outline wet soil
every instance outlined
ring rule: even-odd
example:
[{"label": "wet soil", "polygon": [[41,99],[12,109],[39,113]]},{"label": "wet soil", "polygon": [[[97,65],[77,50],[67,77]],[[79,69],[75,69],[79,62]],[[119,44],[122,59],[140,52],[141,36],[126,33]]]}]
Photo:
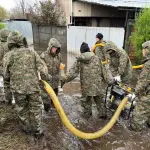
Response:
[{"label": "wet soil", "polygon": [[[62,123],[55,109],[51,109],[51,111],[47,114],[43,113],[43,117],[44,123],[46,129],[46,133],[45,140],[38,139],[34,139],[30,136],[21,131],[16,118],[15,117],[12,106],[0,105],[0,117],[1,121],[6,117],[8,118],[7,121],[3,120],[4,124],[1,124],[0,129],[0,150],[150,150],[150,129],[142,133],[138,133],[128,130],[129,121],[119,118],[117,122],[109,132],[102,137],[94,140],[86,140],[79,138],[75,136],[66,129]],[[73,82],[65,84],[63,88],[64,92],[59,94],[59,99],[70,121],[79,129],[86,132],[93,132],[98,130],[102,128],[111,118],[111,113],[107,120],[102,120],[97,118],[97,112],[95,104],[93,104],[93,114],[91,118],[85,118],[82,114],[82,110],[80,102],[81,98],[80,89],[80,84],[78,80],[74,80]]]}]

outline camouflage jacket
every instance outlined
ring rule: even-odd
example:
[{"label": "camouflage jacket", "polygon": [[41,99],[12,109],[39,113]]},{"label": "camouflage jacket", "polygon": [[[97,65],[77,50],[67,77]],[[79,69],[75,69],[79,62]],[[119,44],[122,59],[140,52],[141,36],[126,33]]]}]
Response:
[{"label": "camouflage jacket", "polygon": [[3,74],[3,66],[2,68],[3,63],[3,59],[4,55],[8,52],[8,49],[7,42],[0,42],[0,74]]},{"label": "camouflage jacket", "polygon": [[66,82],[68,82],[72,80],[77,77],[80,72],[81,91],[83,95],[88,96],[96,96],[102,94],[103,94],[104,90],[103,92],[104,88],[103,88],[105,77],[104,77],[106,74],[104,72],[103,66],[98,57],[93,54],[95,53],[89,52],[85,52],[87,53],[83,53],[79,56],[77,58],[73,65],[69,71],[66,75]]},{"label": "camouflage jacket", "polygon": [[150,55],[149,58],[146,59],[144,65],[144,66],[138,80],[135,90],[136,95],[142,96],[142,95],[144,96],[149,95],[150,97]]},{"label": "camouflage jacket", "polygon": [[38,73],[37,75],[38,70],[41,74],[41,76],[43,76],[46,78],[48,74],[48,70],[46,65],[41,59],[39,55],[34,51],[27,48],[14,48],[4,56],[4,64],[3,62],[4,70],[4,79],[8,81],[9,79],[10,81],[10,88],[12,92],[16,92],[22,94],[31,94],[40,90],[39,86]]},{"label": "camouflage jacket", "polygon": [[[121,77],[122,82],[126,83],[130,83],[130,82],[132,78],[132,65],[130,59],[127,54],[125,50],[121,49],[118,48],[114,43],[110,41],[111,42],[107,42],[104,47],[104,51],[107,52],[107,58],[105,59],[109,60],[109,67],[111,71],[113,76],[120,75]],[[113,52],[114,53],[109,53],[111,52],[107,50],[112,50]]]},{"label": "camouflage jacket", "polygon": [[52,77],[51,81],[48,81],[50,85],[51,85],[53,89],[58,88],[59,82],[60,70],[61,56],[59,50],[54,57],[53,55],[52,55],[50,51],[51,51],[52,46],[60,47],[60,46],[59,42],[55,39],[54,41],[50,40],[48,49],[46,50],[48,51],[43,52],[40,56],[44,61],[46,64],[48,68],[48,72]]},{"label": "camouflage jacket", "polygon": [[[104,50],[104,47],[100,46],[96,47],[94,52],[96,56],[98,56],[99,57],[101,61],[105,61],[106,60],[105,56],[106,54]],[[101,43],[105,45],[105,42],[103,41],[99,41],[94,44],[101,44]]]}]

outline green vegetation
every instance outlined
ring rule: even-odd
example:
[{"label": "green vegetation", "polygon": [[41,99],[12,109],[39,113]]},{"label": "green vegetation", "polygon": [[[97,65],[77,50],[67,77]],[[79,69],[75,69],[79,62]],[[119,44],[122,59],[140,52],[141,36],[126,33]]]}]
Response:
[{"label": "green vegetation", "polygon": [[131,43],[133,44],[135,51],[136,62],[139,63],[141,63],[142,57],[142,43],[148,40],[150,40],[150,8],[146,8],[142,10],[141,11],[136,17],[134,28],[135,29],[131,36]]}]

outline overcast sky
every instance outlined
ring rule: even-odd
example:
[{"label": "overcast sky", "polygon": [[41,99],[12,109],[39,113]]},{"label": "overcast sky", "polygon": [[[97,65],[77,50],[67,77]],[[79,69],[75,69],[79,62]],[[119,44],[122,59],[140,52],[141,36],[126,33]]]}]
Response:
[{"label": "overcast sky", "polygon": [[[18,0],[0,0],[0,6],[2,6],[6,9],[9,10],[15,6],[16,5],[16,1]],[[26,0],[29,1],[30,3],[36,1],[39,1],[37,0]],[[54,2],[57,0],[52,0],[50,1]],[[43,1],[44,1],[45,0],[43,0]]]},{"label": "overcast sky", "polygon": [[15,6],[15,1],[13,0],[0,0],[0,5],[6,9],[9,10]]}]

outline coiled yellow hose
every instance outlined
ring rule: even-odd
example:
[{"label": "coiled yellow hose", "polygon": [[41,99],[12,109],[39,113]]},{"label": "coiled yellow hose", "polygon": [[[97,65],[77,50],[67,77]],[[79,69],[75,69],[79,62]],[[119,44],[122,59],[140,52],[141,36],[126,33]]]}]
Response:
[{"label": "coiled yellow hose", "polygon": [[53,90],[50,86],[46,81],[42,80],[43,84],[44,82],[44,87],[47,92],[51,98],[58,113],[63,123],[66,127],[70,131],[75,135],[78,137],[85,139],[93,139],[98,138],[102,136],[110,130],[116,122],[122,110],[125,106],[128,100],[128,98],[126,97],[124,98],[118,107],[115,113],[111,119],[106,125],[105,127],[104,127],[100,130],[96,132],[92,133],[86,133],[79,130],[74,127],[69,120],[66,115],[56,95]]}]

